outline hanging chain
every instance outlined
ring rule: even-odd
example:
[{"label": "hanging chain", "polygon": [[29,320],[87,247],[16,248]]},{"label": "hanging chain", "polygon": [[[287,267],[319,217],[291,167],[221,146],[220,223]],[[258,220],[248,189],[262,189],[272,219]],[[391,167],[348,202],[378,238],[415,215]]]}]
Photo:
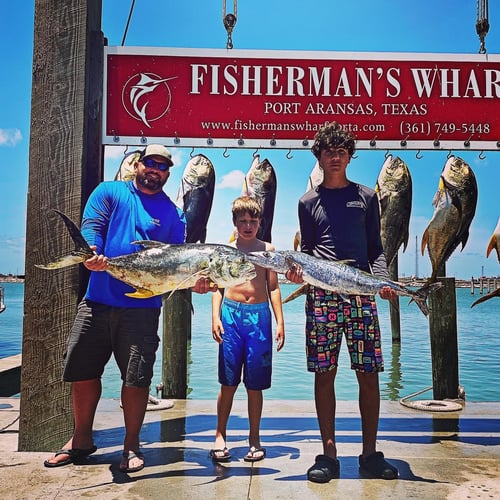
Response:
[{"label": "hanging chain", "polygon": [[227,38],[226,49],[232,49],[233,47],[232,36],[232,32],[237,20],[237,0],[233,0],[233,9],[234,13],[226,14],[226,0],[223,0],[223,10],[222,14],[223,24],[227,32]]},{"label": "hanging chain", "polygon": [[476,31],[480,39],[480,43],[479,54],[486,54],[485,39],[487,34],[489,30],[488,11],[488,0],[477,0]]}]

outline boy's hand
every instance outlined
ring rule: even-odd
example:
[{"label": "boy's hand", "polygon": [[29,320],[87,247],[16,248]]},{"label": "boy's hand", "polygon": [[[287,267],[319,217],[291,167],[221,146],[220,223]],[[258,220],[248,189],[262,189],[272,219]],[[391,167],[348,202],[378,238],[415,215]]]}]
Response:
[{"label": "boy's hand", "polygon": [[[83,262],[84,266],[91,271],[104,271],[108,268],[107,259],[104,255],[98,255],[96,254]],[[96,250],[96,246],[89,247],[94,251]]]},{"label": "boy's hand", "polygon": [[221,344],[223,341],[222,335],[224,334],[222,323],[219,319],[212,321],[212,334],[213,338],[217,343]]},{"label": "boy's hand", "polygon": [[388,300],[394,300],[398,297],[397,291],[387,285],[380,290],[379,294],[381,298]]},{"label": "boy's hand", "polygon": [[301,266],[296,264],[293,264],[290,269],[286,272],[285,277],[290,281],[297,284],[300,284],[304,282],[303,277],[303,271]]},{"label": "boy's hand", "polygon": [[277,327],[276,331],[275,340],[277,344],[277,351],[280,351],[283,347],[285,343],[285,335],[284,328],[282,327]]}]

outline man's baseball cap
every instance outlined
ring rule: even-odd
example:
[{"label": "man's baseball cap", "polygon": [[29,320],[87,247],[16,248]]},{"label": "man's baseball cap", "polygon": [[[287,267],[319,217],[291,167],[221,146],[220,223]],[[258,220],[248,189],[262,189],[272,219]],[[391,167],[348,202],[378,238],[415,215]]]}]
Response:
[{"label": "man's baseball cap", "polygon": [[147,157],[153,156],[157,156],[161,157],[165,159],[166,163],[170,167],[174,165],[170,151],[164,146],[159,144],[150,144],[145,148],[141,154],[141,159]]}]

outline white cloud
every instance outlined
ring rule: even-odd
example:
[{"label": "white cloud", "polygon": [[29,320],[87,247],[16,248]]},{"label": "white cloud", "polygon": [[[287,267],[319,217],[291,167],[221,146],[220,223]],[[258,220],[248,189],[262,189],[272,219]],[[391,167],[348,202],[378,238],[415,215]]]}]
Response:
[{"label": "white cloud", "polygon": [[240,170],[233,170],[223,176],[222,177],[220,182],[217,186],[218,189],[230,189],[241,188],[245,177],[245,173]]},{"label": "white cloud", "polygon": [[20,129],[0,129],[0,146],[4,145],[9,146],[14,146],[22,140],[22,135]]}]

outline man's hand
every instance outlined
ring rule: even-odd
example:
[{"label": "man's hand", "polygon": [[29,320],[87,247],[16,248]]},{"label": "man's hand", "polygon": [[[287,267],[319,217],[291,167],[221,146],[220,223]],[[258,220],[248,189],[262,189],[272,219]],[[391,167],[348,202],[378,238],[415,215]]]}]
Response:
[{"label": "man's hand", "polygon": [[[83,264],[88,270],[93,271],[105,271],[108,266],[107,261],[107,257],[101,254],[102,255],[95,255],[88,259],[83,262]],[[91,249],[95,251],[97,246],[91,246]]]},{"label": "man's hand", "polygon": [[218,288],[216,284],[210,281],[210,279],[206,277],[200,277],[195,284],[191,289],[196,293],[205,294],[210,291],[215,292]]}]

